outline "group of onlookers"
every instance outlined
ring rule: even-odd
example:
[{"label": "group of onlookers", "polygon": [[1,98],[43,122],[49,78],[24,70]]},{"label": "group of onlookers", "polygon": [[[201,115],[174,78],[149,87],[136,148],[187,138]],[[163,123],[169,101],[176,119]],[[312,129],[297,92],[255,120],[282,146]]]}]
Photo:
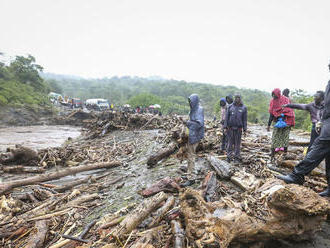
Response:
[{"label": "group of onlookers", "polygon": [[[297,104],[291,103],[289,96],[289,89],[284,89],[282,93],[279,88],[275,88],[272,92],[272,98],[269,105],[269,119],[266,131],[270,131],[271,124],[274,123],[271,142],[271,151],[270,155],[271,161],[274,159],[275,153],[280,151],[284,152],[288,152],[290,130],[295,124],[295,114],[293,109],[297,109],[309,111],[312,123],[311,135],[306,157],[294,168],[293,172],[285,176],[277,176],[281,179],[288,183],[304,184],[304,177],[308,174],[325,159],[326,163],[326,174],[328,187],[325,191],[320,193],[321,196],[330,196],[330,82],[329,80],[325,93],[322,91],[317,91],[314,96],[314,102],[307,104]],[[219,152],[227,155],[227,161],[240,162],[242,158],[240,154],[241,140],[242,134],[246,135],[247,127],[247,107],[243,104],[241,94],[237,93],[233,97],[229,95],[219,100],[220,108],[220,123],[222,131],[222,138]],[[204,136],[204,112],[199,102],[199,98],[197,94],[192,94],[188,99],[190,107],[189,120],[186,124],[189,135],[187,147],[188,155],[187,181],[183,186],[191,185],[194,181],[194,155],[198,144]]]}]

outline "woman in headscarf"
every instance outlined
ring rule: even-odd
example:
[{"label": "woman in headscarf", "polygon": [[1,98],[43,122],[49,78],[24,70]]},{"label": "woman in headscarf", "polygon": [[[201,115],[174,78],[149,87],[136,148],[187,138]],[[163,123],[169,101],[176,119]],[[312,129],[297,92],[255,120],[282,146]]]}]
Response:
[{"label": "woman in headscarf", "polygon": [[281,126],[276,124],[273,129],[272,137],[271,152],[271,157],[273,158],[275,154],[275,151],[284,150],[282,151],[286,152],[289,144],[289,134],[291,129],[295,124],[295,116],[294,112],[291,108],[285,107],[283,108],[282,106],[291,103],[288,97],[281,95],[281,89],[277,88],[272,91],[272,98],[270,102],[269,110],[270,116],[267,129],[269,132],[272,121],[279,122],[281,117],[285,124]]}]

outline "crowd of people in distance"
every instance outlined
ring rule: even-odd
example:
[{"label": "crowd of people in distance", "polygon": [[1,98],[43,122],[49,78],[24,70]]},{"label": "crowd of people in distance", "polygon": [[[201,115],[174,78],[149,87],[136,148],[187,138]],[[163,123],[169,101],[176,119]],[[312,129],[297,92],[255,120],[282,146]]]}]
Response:
[{"label": "crowd of people in distance", "polygon": [[[295,114],[294,109],[304,110],[309,112],[312,123],[312,127],[310,137],[310,141],[305,158],[295,166],[293,170],[290,174],[277,177],[287,183],[304,184],[304,177],[307,175],[325,159],[326,167],[326,174],[328,186],[320,195],[330,197],[330,80],[325,91],[317,91],[314,96],[314,101],[308,104],[300,104],[292,103],[289,97],[290,92],[288,88],[282,91],[276,87],[272,92],[272,98],[269,105],[269,119],[266,131],[270,131],[270,127],[274,122],[272,134],[270,160],[274,160],[275,153],[281,151],[285,153],[288,151],[290,131],[295,125]],[[230,95],[220,99],[220,122],[222,133],[222,138],[219,153],[226,154],[227,161],[238,163],[242,160],[240,152],[242,134],[246,136],[247,128],[247,117],[248,113],[247,108],[243,103],[241,95],[237,92],[234,96]],[[204,136],[204,112],[197,94],[192,94],[188,99],[190,107],[189,119],[186,123],[189,136],[187,145],[188,157],[188,164],[186,178],[186,182],[181,186],[187,186],[192,185],[195,181],[195,155],[197,146]]]}]

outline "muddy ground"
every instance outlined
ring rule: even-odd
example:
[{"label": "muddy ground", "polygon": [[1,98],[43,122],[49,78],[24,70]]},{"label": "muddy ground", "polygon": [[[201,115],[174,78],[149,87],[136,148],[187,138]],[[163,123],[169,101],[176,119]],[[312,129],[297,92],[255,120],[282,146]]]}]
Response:
[{"label": "muddy ground", "polygon": [[[148,168],[146,163],[149,156],[164,148],[168,146],[166,132],[162,130],[121,131],[112,131],[112,132],[106,136],[98,139],[96,143],[100,146],[105,146],[109,149],[116,149],[118,146],[127,144],[134,147],[134,152],[127,155],[123,153],[122,157],[118,157],[119,160],[124,162],[124,166],[112,169],[110,175],[107,180],[112,181],[119,180],[109,188],[103,189],[97,192],[102,198],[103,203],[98,207],[91,209],[84,219],[84,223],[88,223],[92,220],[101,217],[106,214],[114,212],[133,203],[138,203],[142,201],[143,197],[138,194],[139,191],[149,186],[163,178],[169,176],[174,178],[182,175],[187,164],[186,161],[180,161],[175,155],[161,161],[155,168]],[[305,248],[310,247],[323,248],[330,247],[330,224],[327,222],[323,224],[322,229],[308,241],[299,242],[287,241],[269,241],[265,247],[292,247],[296,248],[301,247]],[[205,174],[210,168],[202,153],[200,153],[196,162],[196,171],[200,177],[193,187],[198,187]],[[74,176],[68,176],[59,180],[47,182],[53,184],[62,184],[91,174],[91,173],[99,175],[106,172],[103,170],[81,173]],[[262,135],[270,136],[272,134],[266,132],[264,127],[255,125],[249,127],[250,132],[249,136],[256,137]],[[293,132],[290,137],[296,140],[305,140],[309,138],[306,134],[302,135],[302,132],[295,133]],[[10,180],[27,177],[32,175],[26,174],[18,177],[14,175],[5,175],[4,180]],[[24,143],[28,137],[24,136],[14,141]],[[70,142],[74,143],[79,143],[82,137],[78,137]],[[251,156],[246,150],[241,153],[243,157]],[[0,138],[4,138],[5,134],[1,133]],[[47,147],[47,141],[41,145]],[[57,129],[53,129],[55,137]],[[58,132],[64,131],[60,128]],[[29,134],[33,134],[33,130]],[[42,135],[41,131],[38,135]],[[50,170],[57,170],[55,168]]]}]

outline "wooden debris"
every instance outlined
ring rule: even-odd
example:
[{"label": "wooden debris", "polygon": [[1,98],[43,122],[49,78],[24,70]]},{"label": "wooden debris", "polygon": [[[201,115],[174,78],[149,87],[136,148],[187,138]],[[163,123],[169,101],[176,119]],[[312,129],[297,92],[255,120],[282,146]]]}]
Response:
[{"label": "wooden debris", "polygon": [[147,165],[150,167],[154,166],[155,165],[161,160],[168,157],[172,154],[176,152],[178,149],[178,145],[176,144],[171,144],[166,148],[160,151],[156,154],[149,157],[147,161]]},{"label": "wooden debris", "polygon": [[113,232],[112,234],[113,236],[121,238],[123,235],[128,234],[140,224],[155,208],[157,208],[160,203],[167,199],[168,196],[165,193],[161,192],[154,196],[145,200],[135,209],[119,224]]},{"label": "wooden debris", "polygon": [[48,224],[46,220],[45,220],[36,221],[35,227],[36,231],[36,233],[34,234],[30,234],[29,240],[26,246],[24,247],[29,248],[43,248],[44,246],[44,242],[46,238],[46,235],[48,231]]},{"label": "wooden debris", "polygon": [[227,162],[223,160],[218,159],[215,157],[211,155],[208,155],[207,158],[208,161],[211,166],[216,172],[218,176],[222,179],[228,179],[230,178],[232,174],[232,170],[231,165]]},{"label": "wooden debris", "polygon": [[80,172],[104,168],[111,168],[116,167],[121,165],[121,163],[119,162],[110,162],[106,163],[99,163],[87,165],[78,166],[76,167],[64,169],[64,170],[52,173],[45,174],[43,175],[10,182],[6,183],[1,183],[0,186],[0,195],[1,195],[17,187],[34,184],[38,183],[52,180],[77,173]]},{"label": "wooden debris", "polygon": [[173,179],[169,177],[165,177],[158,182],[154,184],[148,188],[139,192],[142,196],[147,197],[151,196],[162,191],[167,192],[178,192],[180,189],[180,187],[178,183]]}]

